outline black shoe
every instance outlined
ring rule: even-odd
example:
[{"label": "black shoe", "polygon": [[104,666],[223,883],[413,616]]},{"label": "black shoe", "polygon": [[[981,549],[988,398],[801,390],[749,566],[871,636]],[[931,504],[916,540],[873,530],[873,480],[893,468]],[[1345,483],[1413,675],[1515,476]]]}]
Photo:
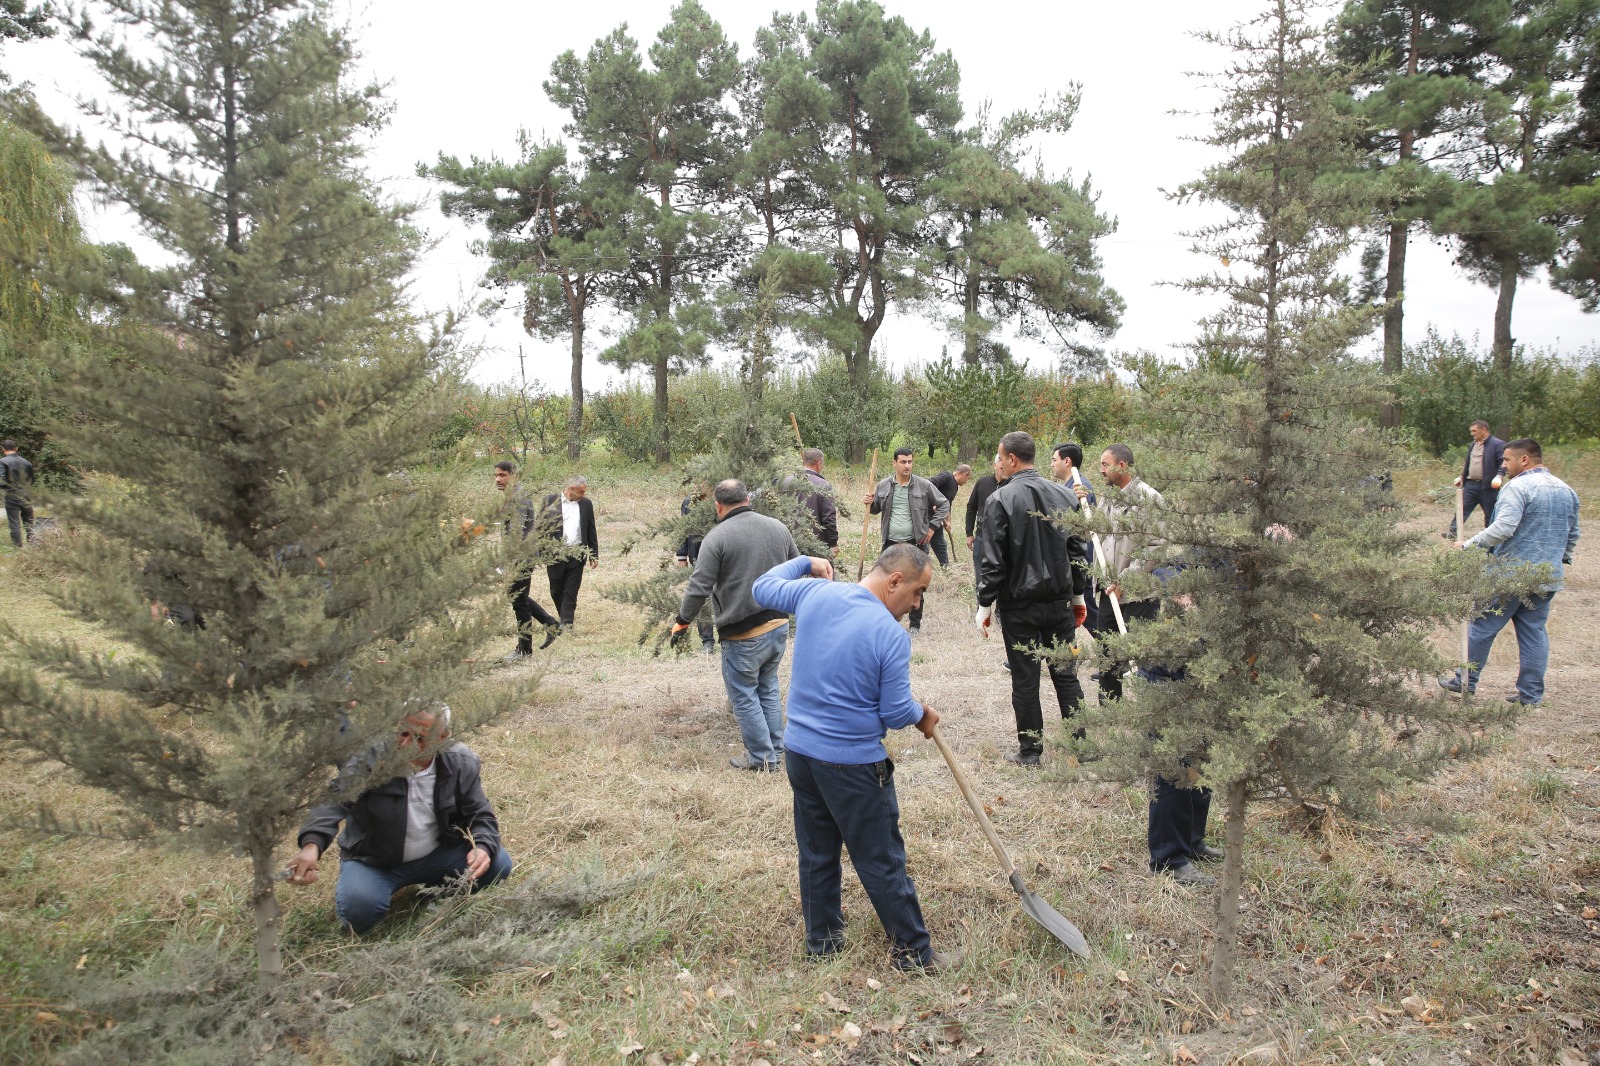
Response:
[{"label": "black shoe", "polygon": [[553,643],[560,634],[562,629],[558,626],[547,625],[545,638],[539,646],[540,651],[546,649]]},{"label": "black shoe", "polygon": [[1008,752],[1004,757],[1006,762],[1014,765],[1026,767],[1038,767],[1041,763],[1041,753],[1028,751]]},{"label": "black shoe", "polygon": [[1194,862],[1216,862],[1223,861],[1226,856],[1225,851],[1202,843],[1190,856]]},{"label": "black shoe", "polygon": [[1522,699],[1518,693],[1512,693],[1505,698],[1505,701],[1510,704],[1520,704],[1527,707],[1536,708],[1542,705],[1542,701],[1526,701]]},{"label": "black shoe", "polygon": [[920,634],[920,624],[913,624],[909,626],[909,633],[913,635]]},{"label": "black shoe", "polygon": [[945,952],[933,949],[927,962],[919,964],[912,962],[895,962],[896,968],[903,972],[933,974],[949,971],[960,965],[965,956],[965,949],[955,949]]},{"label": "black shoe", "polygon": [[[1438,678],[1437,681],[1440,687],[1452,693],[1461,694],[1463,690],[1459,676],[1453,675],[1446,675],[1448,676]],[[1475,684],[1466,689],[1467,694],[1471,694],[1475,693]]]},{"label": "black shoe", "polygon": [[503,657],[502,661],[506,663],[515,663],[520,661],[529,657],[532,652],[519,646],[514,651]]}]

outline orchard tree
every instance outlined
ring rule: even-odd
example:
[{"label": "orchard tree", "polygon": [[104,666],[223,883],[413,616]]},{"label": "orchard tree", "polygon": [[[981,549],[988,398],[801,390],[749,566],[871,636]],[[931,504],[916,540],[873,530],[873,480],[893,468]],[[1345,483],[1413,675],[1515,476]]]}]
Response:
[{"label": "orchard tree", "polygon": [[[1097,349],[1076,335],[1081,328],[1102,339],[1116,330],[1124,303],[1101,277],[1096,242],[1116,229],[1115,221],[1099,213],[1090,183],[1046,176],[1037,162],[1029,169],[1023,152],[1037,135],[1068,133],[1081,98],[1077,87],[1031,110],[1019,111],[994,121],[985,105],[972,129],[966,131],[933,185],[935,219],[940,228],[936,255],[926,264],[938,304],[960,308],[948,327],[961,340],[963,363],[977,367],[982,349],[1001,325],[1011,324],[1020,336],[1051,340],[1065,353],[1075,356],[1084,369],[1105,369]],[[963,458],[971,458],[971,441],[963,443]]]},{"label": "orchard tree", "polygon": [[741,235],[726,205],[725,188],[734,170],[732,94],[739,72],[736,47],[696,0],[683,0],[650,49],[648,67],[624,25],[596,42],[582,60],[571,50],[556,59],[544,87],[551,100],[572,116],[566,130],[576,141],[592,185],[591,196],[605,224],[591,252],[617,273],[617,284],[609,291],[613,307],[630,321],[627,330],[601,358],[622,367],[649,366],[653,373],[657,461],[671,459],[667,389],[671,374],[703,359],[716,325],[709,289],[734,256]]},{"label": "orchard tree", "polygon": [[1167,542],[1166,576],[1126,581],[1129,595],[1160,593],[1163,617],[1106,640],[1110,655],[1174,673],[1175,680],[1136,683],[1104,713],[1108,748],[1176,783],[1209,787],[1221,797],[1227,836],[1210,989],[1218,1004],[1232,996],[1247,807],[1253,799],[1275,794],[1360,810],[1376,792],[1429,774],[1450,755],[1475,749],[1471,726],[1508,713],[1504,703],[1451,704],[1428,682],[1443,665],[1431,645],[1438,623],[1464,615],[1478,575],[1461,553],[1422,553],[1416,534],[1400,532],[1393,509],[1365,506],[1353,473],[1392,465],[1398,445],[1381,431],[1358,423],[1359,413],[1387,397],[1376,369],[1349,351],[1370,327],[1376,308],[1350,305],[1338,264],[1378,207],[1370,182],[1346,180],[1356,161],[1356,125],[1343,101],[1349,80],[1325,58],[1326,26],[1309,21],[1310,2],[1277,0],[1254,23],[1202,38],[1232,51],[1209,143],[1229,155],[1176,195],[1226,209],[1228,218],[1196,232],[1196,250],[1221,267],[1185,284],[1222,298],[1222,308],[1201,326],[1206,346],[1231,348],[1234,359],[1163,378],[1157,461],[1141,463],[1141,473],[1166,495],[1166,507],[1144,511],[1140,530]]},{"label": "orchard tree", "polygon": [[[1383,331],[1384,373],[1395,379],[1403,370],[1405,277],[1409,235],[1416,222],[1426,223],[1458,191],[1451,167],[1464,153],[1462,133],[1481,105],[1483,72],[1490,40],[1509,16],[1510,0],[1350,0],[1337,19],[1336,51],[1357,72],[1353,89],[1364,130],[1360,143],[1371,169],[1388,195],[1386,216],[1379,224],[1384,232]],[[1392,428],[1400,426],[1399,409],[1392,401],[1382,407],[1382,425]]]},{"label": "orchard tree", "polygon": [[569,165],[564,144],[532,141],[525,132],[519,135],[521,157],[514,163],[473,158],[467,164],[442,153],[436,166],[421,169],[421,173],[447,185],[440,202],[444,213],[484,227],[489,237],[474,244],[474,252],[487,256],[491,265],[484,284],[502,292],[519,292],[523,326],[530,336],[552,338],[564,336],[570,340],[570,401],[567,429],[567,456],[574,461],[581,456],[583,424],[583,375],[584,341],[590,310],[623,273],[596,250],[605,244],[603,207],[597,204],[604,182],[588,179]]},{"label": "orchard tree", "polygon": [[[327,6],[307,0],[113,0],[104,31],[80,15],[73,38],[121,99],[89,106],[113,121],[127,148],[94,147],[81,136],[47,131],[59,156],[73,161],[102,197],[120,203],[165,255],[159,267],[124,262],[117,276],[81,271],[61,279],[114,303],[106,340],[125,355],[114,365],[56,348],[65,398],[89,420],[57,427],[86,466],[118,478],[119,493],[55,498],[56,511],[82,534],[63,544],[69,578],[53,593],[64,609],[101,629],[124,653],[99,653],[19,624],[5,633],[10,659],[0,670],[0,735],[72,770],[119,800],[125,832],[157,834],[208,853],[248,857],[259,976],[268,988],[283,977],[274,857],[308,806],[325,800],[330,766],[387,745],[408,711],[447,697],[461,728],[518,700],[519,688],[471,689],[468,659],[485,635],[483,615],[447,617],[444,610],[494,583],[493,560],[442,526],[442,493],[399,474],[443,421],[449,394],[434,377],[449,350],[406,312],[403,283],[419,247],[405,205],[385,202],[361,170],[363,146],[386,109],[377,87],[353,81],[354,45],[330,23]],[[403,765],[392,751],[345,784],[358,790]],[[161,605],[189,607],[194,624],[163,625]]]}]

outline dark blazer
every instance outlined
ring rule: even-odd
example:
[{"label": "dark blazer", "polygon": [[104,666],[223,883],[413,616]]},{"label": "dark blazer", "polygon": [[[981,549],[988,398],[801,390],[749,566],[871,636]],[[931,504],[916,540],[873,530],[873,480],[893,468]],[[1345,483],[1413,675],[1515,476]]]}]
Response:
[{"label": "dark blazer", "polygon": [[1000,483],[992,473],[979,478],[976,482],[967,502],[965,514],[965,525],[966,535],[970,537],[977,536],[985,503]]},{"label": "dark blazer", "polygon": [[[409,779],[403,775],[375,785],[351,799],[337,800],[313,809],[300,829],[298,845],[314,842],[325,854],[342,822],[346,824],[339,840],[342,857],[390,868],[403,862],[408,813]],[[439,845],[466,841],[462,830],[469,831],[474,842],[493,858],[500,847],[499,824],[481,785],[479,759],[471,749],[459,744],[437,750],[434,756],[435,780],[434,808],[438,821]],[[359,760],[352,760],[352,770],[359,765]],[[340,784],[336,780],[333,789],[336,795]]]},{"label": "dark blazer", "polygon": [[[1491,434],[1484,442],[1483,473],[1481,483],[1486,489],[1494,477],[1504,475],[1504,462],[1503,455],[1506,442]],[[1468,446],[1464,459],[1461,476],[1464,483],[1467,479],[1472,447]]]},{"label": "dark blazer", "polygon": [[[587,550],[587,559],[596,559],[600,556],[593,502],[586,496],[578,502],[580,518],[580,542]],[[559,543],[563,541],[563,526],[562,505],[564,498],[562,493],[553,493],[546,496],[541,506],[541,512],[545,515],[544,524],[545,535],[554,539]]]}]

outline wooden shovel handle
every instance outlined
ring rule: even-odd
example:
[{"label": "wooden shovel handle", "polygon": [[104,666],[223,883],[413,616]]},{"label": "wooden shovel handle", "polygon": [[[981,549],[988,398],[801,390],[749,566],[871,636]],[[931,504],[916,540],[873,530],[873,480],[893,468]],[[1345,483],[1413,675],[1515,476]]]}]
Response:
[{"label": "wooden shovel handle", "polygon": [[[861,556],[858,566],[857,579],[858,583],[863,577],[871,519],[870,505],[867,505],[864,513],[861,550]],[[869,494],[873,493],[875,489],[876,479],[875,475],[880,449],[875,448],[869,468],[869,474],[867,488]]]},{"label": "wooden shovel handle", "polygon": [[950,769],[965,800],[973,812],[984,834],[999,860],[1008,879],[1015,874],[1014,864],[997,835],[980,801],[974,793],[970,783],[960,768],[951,750],[935,726],[931,731],[931,738],[937,746]]}]

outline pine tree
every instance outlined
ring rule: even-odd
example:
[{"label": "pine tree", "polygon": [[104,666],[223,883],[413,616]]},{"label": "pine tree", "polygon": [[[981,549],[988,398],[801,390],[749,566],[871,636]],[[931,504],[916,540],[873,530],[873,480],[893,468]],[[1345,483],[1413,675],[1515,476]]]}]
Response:
[{"label": "pine tree", "polygon": [[[1119,323],[1122,300],[1100,275],[1096,241],[1114,231],[1117,224],[1097,211],[1096,196],[1087,181],[1047,177],[1039,164],[1026,171],[1024,153],[1032,137],[1069,131],[1081,97],[1075,89],[1030,110],[1016,112],[994,121],[986,104],[939,175],[934,188],[934,216],[943,229],[939,243],[942,257],[929,266],[934,290],[940,301],[961,309],[949,327],[961,339],[964,364],[977,366],[981,348],[1003,322],[1013,324],[1020,336],[1050,339],[1087,369],[1105,369],[1100,352],[1077,336],[1080,326],[1100,339],[1109,336]],[[966,441],[961,458],[971,458],[972,444]]]},{"label": "pine tree", "polygon": [[[320,3],[289,0],[113,0],[107,32],[80,18],[74,36],[122,100],[92,108],[115,118],[130,147],[121,152],[57,134],[59,154],[75,161],[103,196],[122,203],[167,256],[163,266],[126,265],[119,276],[69,279],[117,299],[106,338],[125,354],[117,365],[77,358],[62,379],[70,405],[90,412],[93,427],[60,426],[88,467],[115,476],[125,493],[56,500],[62,515],[77,528],[58,602],[134,654],[99,654],[15,627],[5,635],[15,657],[0,672],[0,735],[66,766],[121,801],[127,833],[157,833],[212,854],[248,856],[259,977],[269,987],[283,976],[273,858],[307,806],[324,798],[331,766],[388,741],[407,708],[447,698],[458,725],[484,720],[519,697],[517,686],[471,689],[467,658],[485,635],[482,617],[449,619],[445,610],[493,579],[491,560],[442,523],[442,496],[402,473],[441,421],[447,394],[432,377],[448,354],[447,335],[424,335],[405,307],[402,283],[419,244],[405,205],[384,202],[361,171],[362,142],[385,114],[379,88],[352,82],[353,48]],[[195,625],[161,625],[151,602],[192,608]],[[350,787],[390,776],[400,765],[391,754]]]},{"label": "pine tree", "polygon": [[597,201],[605,182],[589,180],[569,166],[565,145],[547,142],[533,143],[525,133],[519,135],[521,158],[514,163],[473,158],[466,164],[442,153],[436,166],[419,170],[449,186],[440,199],[444,213],[486,227],[489,237],[473,248],[491,260],[486,285],[502,291],[520,287],[524,328],[531,336],[570,338],[570,400],[567,430],[567,457],[576,461],[581,455],[584,402],[583,391],[584,342],[589,312],[621,272],[596,250],[605,245],[605,208]]},{"label": "pine tree", "polygon": [[1377,308],[1351,305],[1337,268],[1355,230],[1370,223],[1378,207],[1370,181],[1350,179],[1357,130],[1341,100],[1349,80],[1323,57],[1327,28],[1308,20],[1309,2],[1276,0],[1256,22],[1202,39],[1232,50],[1210,144],[1231,154],[1177,194],[1227,209],[1228,219],[1196,232],[1196,249],[1221,265],[1187,287],[1224,297],[1223,309],[1201,324],[1204,345],[1225,355],[1213,369],[1168,374],[1158,383],[1159,461],[1141,461],[1140,474],[1166,495],[1166,507],[1140,520],[1141,532],[1163,537],[1175,576],[1123,582],[1130,596],[1160,592],[1163,617],[1105,641],[1112,655],[1178,673],[1177,680],[1130,684],[1128,698],[1109,705],[1088,728],[1134,769],[1150,768],[1172,782],[1210,787],[1221,799],[1227,836],[1210,991],[1220,1004],[1232,995],[1247,804],[1271,794],[1361,810],[1376,791],[1428,775],[1447,758],[1482,746],[1470,729],[1505,714],[1505,704],[1456,706],[1440,697],[1430,678],[1444,666],[1430,644],[1438,623],[1464,615],[1477,577],[1460,553],[1421,553],[1416,535],[1398,531],[1394,510],[1371,506],[1357,487],[1362,474],[1392,465],[1394,442],[1357,418],[1385,397],[1375,366],[1350,356],[1350,346],[1369,331]]},{"label": "pine tree", "polygon": [[[1383,221],[1385,270],[1382,297],[1385,301],[1383,357],[1385,373],[1396,378],[1403,368],[1403,330],[1406,263],[1410,230],[1418,220],[1424,222],[1458,192],[1451,165],[1462,150],[1459,134],[1480,103],[1487,43],[1509,15],[1507,0],[1351,0],[1340,14],[1335,49],[1358,72],[1357,105],[1367,126],[1361,144],[1375,173],[1394,198]],[[1382,424],[1392,429],[1400,424],[1399,408],[1391,402],[1383,407]]]},{"label": "pine tree", "polygon": [[737,49],[696,0],[683,0],[650,49],[648,68],[624,25],[596,42],[582,61],[570,50],[553,62],[545,93],[573,117],[566,130],[576,141],[596,188],[595,199],[604,220],[604,240],[593,249],[619,277],[610,297],[615,308],[631,320],[625,333],[601,358],[622,367],[641,365],[653,370],[657,462],[671,460],[667,386],[671,375],[702,359],[716,328],[708,287],[733,256],[739,231],[724,206],[724,191],[733,167],[731,95],[738,73]]},{"label": "pine tree", "polygon": [[[762,88],[751,96],[762,105],[754,149],[759,159],[749,169],[762,219],[771,233],[784,235],[784,251],[768,253],[790,260],[785,277],[803,312],[790,318],[798,330],[846,360],[853,402],[866,403],[874,370],[872,344],[892,308],[922,294],[922,271],[933,234],[929,205],[935,179],[949,160],[961,115],[958,67],[949,52],[937,52],[930,33],[916,33],[902,17],[890,17],[875,0],[818,0],[815,17],[778,15],[758,37],[754,76]],[[861,461],[866,440],[852,439],[846,459]]]}]

